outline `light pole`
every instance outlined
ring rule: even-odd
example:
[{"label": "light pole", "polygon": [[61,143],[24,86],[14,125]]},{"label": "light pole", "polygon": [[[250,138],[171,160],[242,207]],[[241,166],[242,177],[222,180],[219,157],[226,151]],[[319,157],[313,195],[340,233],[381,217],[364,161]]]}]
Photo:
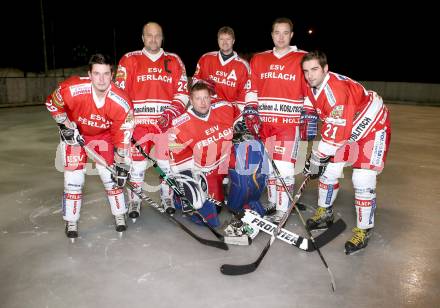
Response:
[{"label": "light pole", "polygon": [[44,12],[43,0],[40,0],[40,8],[42,25],[42,29],[43,47],[44,64],[44,68],[45,76],[47,76],[48,72],[47,52],[46,43],[45,27]]}]

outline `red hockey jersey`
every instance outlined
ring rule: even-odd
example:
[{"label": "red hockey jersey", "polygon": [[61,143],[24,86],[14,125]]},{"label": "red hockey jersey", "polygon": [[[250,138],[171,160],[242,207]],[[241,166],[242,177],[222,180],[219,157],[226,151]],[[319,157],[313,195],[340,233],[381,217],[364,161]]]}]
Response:
[{"label": "red hockey jersey", "polygon": [[314,93],[310,87],[307,88],[307,96],[309,97],[312,107],[306,104],[304,108],[315,108],[323,123],[321,131],[322,138],[317,149],[322,153],[329,156],[335,155],[336,150],[348,142],[358,141],[365,137],[371,132],[383,129],[387,122],[388,115],[388,111],[381,98],[374,92],[365,90],[363,86],[357,82],[345,76],[330,72],[325,77],[321,86]]},{"label": "red hockey jersey", "polygon": [[249,64],[238,56],[236,52],[233,52],[233,56],[224,61],[219,51],[205,53],[198,61],[195,73],[193,77],[193,83],[200,79],[205,80],[211,80],[215,84],[216,98],[221,101],[236,102],[241,109],[243,108],[246,94],[249,90],[250,84],[250,71]]},{"label": "red hockey jersey", "polygon": [[113,143],[116,147],[121,148],[127,147],[130,141],[131,131],[133,127],[133,118],[131,101],[126,94],[112,83],[108,90],[103,102],[99,102],[93,93],[92,86],[90,79],[74,76],[60,83],[58,88],[47,98],[46,106],[53,117],[61,114],[66,113],[69,120],[76,123],[80,133],[87,136],[95,136],[110,131]]},{"label": "red hockey jersey", "polygon": [[198,168],[204,172],[208,172],[217,168],[223,163],[225,163],[226,174],[231,152],[234,122],[239,118],[240,112],[236,105],[223,101],[212,105],[208,115],[204,118],[199,117],[190,109],[182,115],[173,121],[173,128],[170,146],[172,161],[171,165],[176,167],[181,170]]},{"label": "red hockey jersey", "polygon": [[280,57],[272,50],[256,54],[251,60],[251,89],[249,94],[246,98],[246,105],[258,106],[262,122],[273,125],[297,125],[303,105],[304,97],[305,81],[302,70],[301,61],[305,53],[292,46],[289,52]]},{"label": "red hockey jersey", "polygon": [[125,90],[133,101],[134,109],[135,121],[137,125],[144,126],[155,124],[165,108],[172,106],[179,114],[183,112],[188,101],[187,78],[184,65],[180,58],[175,54],[162,51],[156,56],[148,54],[145,49],[125,54],[120,60],[116,76],[116,85]]}]

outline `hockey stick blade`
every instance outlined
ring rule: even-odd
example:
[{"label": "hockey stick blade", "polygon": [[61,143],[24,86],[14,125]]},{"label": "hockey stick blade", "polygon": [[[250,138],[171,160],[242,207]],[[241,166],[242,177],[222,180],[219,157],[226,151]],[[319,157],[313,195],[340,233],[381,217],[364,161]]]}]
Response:
[{"label": "hockey stick blade", "polygon": [[268,251],[272,243],[275,239],[274,235],[269,242],[268,240],[268,242],[258,258],[255,262],[248,264],[241,265],[223,264],[220,268],[221,273],[232,276],[248,274],[254,272],[257,268],[261,262]]},{"label": "hockey stick blade", "polygon": [[[280,233],[282,228],[286,222],[289,215],[291,211],[291,209],[285,213],[279,224],[276,229],[273,230],[271,237],[255,262],[248,264],[241,265],[237,265],[225,264],[220,267],[221,272],[226,275],[242,275],[250,273],[255,271],[258,267],[261,262],[275,240]],[[298,190],[292,203],[293,205],[296,204],[310,179],[309,175],[305,179]]]},{"label": "hockey stick blade", "polygon": [[169,219],[172,221],[182,229],[188,234],[196,240],[202,244],[220,249],[224,250],[228,250],[229,248],[226,243],[225,243],[221,241],[215,241],[202,238],[195,234],[190,230],[183,224],[171,215],[167,214]]},{"label": "hockey stick blade", "polygon": [[[323,247],[333,240],[338,236],[344,231],[345,231],[347,226],[344,220],[340,219],[339,219],[335,222],[328,228],[322,233],[314,238],[315,242],[315,244],[318,248],[319,250],[322,246]],[[314,245],[311,245],[311,243],[309,243],[307,252],[311,252],[316,250]]]},{"label": "hockey stick blade", "polygon": [[[218,248],[224,250],[230,249],[224,241],[215,241],[202,238],[195,234],[182,223],[176,219],[173,215],[167,212],[149,197],[142,191],[141,193],[136,193],[142,200],[146,201],[149,205],[157,210],[161,213],[165,213],[168,218],[182,229],[188,234],[196,240],[201,243],[205,245]],[[134,188],[128,181],[127,185],[130,189]]]}]

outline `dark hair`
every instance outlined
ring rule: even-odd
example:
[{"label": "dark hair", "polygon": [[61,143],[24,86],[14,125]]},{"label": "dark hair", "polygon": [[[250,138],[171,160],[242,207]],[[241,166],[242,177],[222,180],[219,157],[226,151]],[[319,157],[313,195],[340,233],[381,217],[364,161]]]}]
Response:
[{"label": "dark hair", "polygon": [[217,36],[218,37],[222,34],[226,34],[230,35],[235,41],[235,35],[234,31],[231,27],[227,26],[225,26],[221,27],[218,31]]},{"label": "dark hair", "polygon": [[191,86],[190,91],[190,96],[194,91],[207,90],[211,95],[211,88],[207,81],[201,80],[199,80]]},{"label": "dark hair", "polygon": [[302,66],[304,62],[309,61],[314,59],[318,60],[319,63],[322,68],[323,68],[328,64],[327,59],[327,57],[325,53],[321,51],[317,50],[307,53],[301,60],[301,64]]},{"label": "dark hair", "polygon": [[285,23],[289,25],[291,33],[292,31],[293,33],[293,21],[292,23],[291,19],[285,17],[281,17],[276,19],[275,19],[273,23],[272,24],[272,31],[273,33],[275,24]]},{"label": "dark hair", "polygon": [[96,64],[100,64],[109,65],[111,69],[111,71],[113,71],[113,67],[111,58],[107,55],[106,55],[98,53],[93,55],[92,55],[88,63],[89,71],[92,71],[93,65]]}]

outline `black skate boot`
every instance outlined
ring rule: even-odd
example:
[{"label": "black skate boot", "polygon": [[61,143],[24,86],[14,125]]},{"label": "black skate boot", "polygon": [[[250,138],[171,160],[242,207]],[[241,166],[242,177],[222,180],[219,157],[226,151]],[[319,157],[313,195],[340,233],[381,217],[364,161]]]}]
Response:
[{"label": "black skate boot", "polygon": [[136,221],[136,217],[137,219],[140,215],[141,202],[139,201],[130,201],[129,204],[128,215],[131,219],[132,218],[133,223],[137,222]]},{"label": "black skate boot", "polygon": [[306,221],[306,226],[309,231],[326,229],[332,225],[334,220],[333,210],[332,207],[325,208],[323,207],[318,207],[316,210],[314,215]]},{"label": "black skate boot", "polygon": [[353,233],[354,233],[351,239],[345,243],[345,251],[346,255],[351,255],[366,247],[368,243],[368,241],[372,233],[372,228],[368,229],[361,229],[356,227],[352,229]]},{"label": "black skate boot", "polygon": [[268,202],[268,203],[264,205],[265,213],[266,216],[270,216],[274,214],[275,214],[276,210],[276,204],[271,202]]},{"label": "black skate boot", "polygon": [[268,214],[266,211],[266,215],[262,218],[274,224],[278,225],[280,221],[281,221],[284,216],[286,212],[280,210],[276,210],[276,209],[272,211],[271,214]]},{"label": "black skate boot", "polygon": [[78,226],[77,222],[74,222],[66,221],[65,232],[66,236],[71,239],[72,244],[77,237],[78,239]]}]

